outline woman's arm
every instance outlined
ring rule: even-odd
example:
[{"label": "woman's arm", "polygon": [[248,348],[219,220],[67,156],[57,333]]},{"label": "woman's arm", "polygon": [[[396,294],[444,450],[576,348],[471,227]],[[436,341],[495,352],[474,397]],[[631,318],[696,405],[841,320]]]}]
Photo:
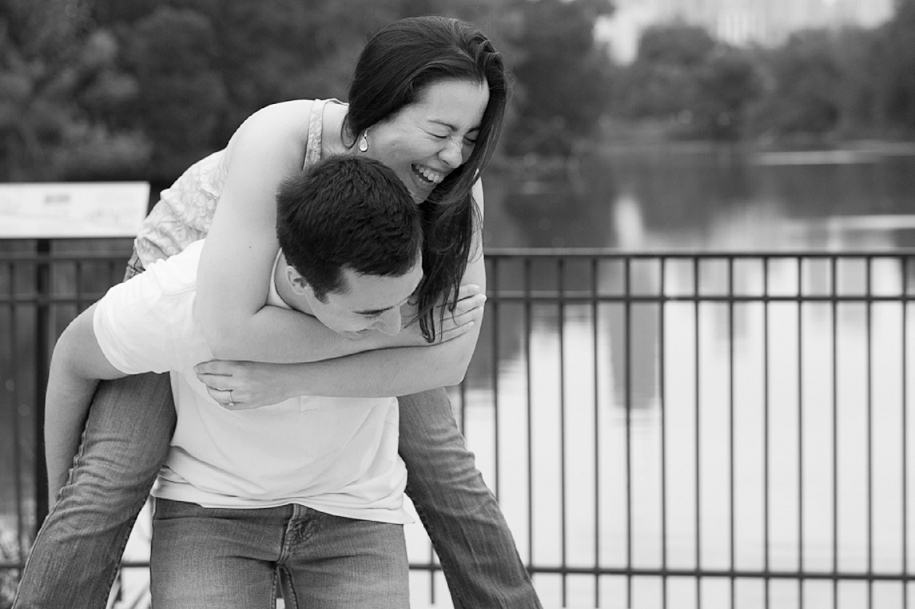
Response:
[{"label": "woman's arm", "polygon": [[[231,388],[234,402],[248,408],[269,404],[298,395],[318,395],[352,397],[378,397],[410,394],[429,389],[458,384],[463,379],[475,348],[481,325],[481,317],[468,331],[452,340],[431,346],[407,348],[384,348],[318,362],[275,366],[248,362],[211,362],[198,367],[198,378],[210,388],[211,395],[217,400]],[[483,255],[481,227],[476,227],[472,254],[461,283],[479,285],[485,294],[485,263]],[[479,181],[474,187],[474,198],[483,214],[482,185]]]},{"label": "woman's arm", "polygon": [[380,334],[356,342],[344,339],[313,318],[288,310],[265,305],[272,267],[279,247],[275,233],[276,213],[275,197],[282,179],[302,170],[312,101],[299,100],[268,106],[249,117],[232,138],[226,150],[227,177],[201,257],[198,275],[196,310],[205,338],[217,358],[283,363],[312,361],[342,356],[370,349],[423,344],[419,329],[410,329],[393,338]]},{"label": "woman's arm", "polygon": [[[405,395],[460,383],[463,379],[475,349],[482,322],[481,318],[470,330],[458,337],[445,343],[429,346],[368,351],[332,360],[302,364],[293,376],[307,392],[297,394],[360,397],[389,396]],[[481,286],[485,290],[485,263],[482,250],[481,239],[478,235],[475,239],[474,257],[469,263],[462,281]]]},{"label": "woman's arm", "polygon": [[[432,389],[460,384],[467,367],[450,365],[448,355],[433,353],[450,343],[445,343],[428,348],[420,347],[377,350],[319,362],[292,364],[271,364],[252,362],[208,362],[197,369],[210,371],[198,373],[198,379],[205,384],[211,397],[224,406],[236,410],[252,409],[273,404],[302,395],[318,395],[332,397],[384,397],[413,394]],[[230,389],[232,401],[228,400]]]},{"label": "woman's arm", "polygon": [[482,298],[481,304],[467,314],[474,317],[472,324],[462,325],[458,337],[431,346],[381,349],[317,362],[293,364],[277,364],[213,360],[196,366],[198,379],[208,386],[209,393],[218,403],[227,404],[230,389],[234,409],[250,409],[272,404],[301,395],[321,395],[335,397],[381,397],[412,394],[431,389],[458,384],[462,381],[477,341],[482,314]]}]

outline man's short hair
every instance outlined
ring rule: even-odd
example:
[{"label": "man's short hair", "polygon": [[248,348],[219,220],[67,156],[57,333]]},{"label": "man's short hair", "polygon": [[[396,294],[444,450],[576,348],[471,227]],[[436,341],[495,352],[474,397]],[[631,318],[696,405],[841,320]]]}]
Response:
[{"label": "man's short hair", "polygon": [[372,159],[340,156],[323,159],[310,168],[287,179],[280,186],[277,196],[277,233],[280,246],[288,261],[311,286],[317,298],[323,301],[328,293],[345,289],[342,272],[346,268],[363,275],[400,276],[410,271],[420,259],[422,248],[422,228],[420,212],[407,188],[391,169]]}]

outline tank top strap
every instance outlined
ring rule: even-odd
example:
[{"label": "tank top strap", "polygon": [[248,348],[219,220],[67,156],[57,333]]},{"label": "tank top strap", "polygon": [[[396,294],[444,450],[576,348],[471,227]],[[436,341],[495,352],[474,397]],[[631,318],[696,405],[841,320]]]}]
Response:
[{"label": "tank top strap", "polygon": [[328,102],[342,105],[344,103],[334,98],[313,101],[309,119],[308,138],[304,161],[304,167],[306,168],[312,165],[321,159],[323,155],[323,121],[324,111]]},{"label": "tank top strap", "polygon": [[323,115],[324,108],[328,100],[314,100],[312,104],[309,120],[309,124],[304,164],[305,169],[318,161],[322,155]]}]

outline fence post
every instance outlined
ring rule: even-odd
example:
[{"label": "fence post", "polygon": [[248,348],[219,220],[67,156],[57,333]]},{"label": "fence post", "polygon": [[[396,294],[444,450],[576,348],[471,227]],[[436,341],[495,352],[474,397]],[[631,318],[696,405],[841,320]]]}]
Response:
[{"label": "fence post", "polygon": [[50,317],[51,286],[50,275],[50,239],[37,239],[36,272],[36,335],[35,364],[35,429],[35,460],[34,464],[35,482],[35,515],[36,535],[49,511],[47,492],[47,472],[45,464],[43,447],[44,443],[43,433],[45,417],[44,407],[49,369]]}]

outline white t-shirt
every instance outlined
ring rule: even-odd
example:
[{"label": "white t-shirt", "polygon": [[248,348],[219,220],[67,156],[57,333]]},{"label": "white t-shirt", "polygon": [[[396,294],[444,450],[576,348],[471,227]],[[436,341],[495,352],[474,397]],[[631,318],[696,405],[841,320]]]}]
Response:
[{"label": "white t-shirt", "polygon": [[[193,365],[213,358],[194,315],[197,265],[203,241],[198,241],[179,254],[153,264],[143,273],[111,289],[99,303],[94,315],[94,332],[104,354],[113,366],[126,374],[169,371],[178,418],[169,454],[153,492],[154,496],[211,507],[258,508],[297,503],[336,516],[393,523],[412,522],[402,505],[407,470],[398,455],[398,408],[396,398],[340,398],[305,396],[253,410],[230,411],[213,400],[193,373]],[[270,304],[287,307],[279,298],[271,283]]]}]

